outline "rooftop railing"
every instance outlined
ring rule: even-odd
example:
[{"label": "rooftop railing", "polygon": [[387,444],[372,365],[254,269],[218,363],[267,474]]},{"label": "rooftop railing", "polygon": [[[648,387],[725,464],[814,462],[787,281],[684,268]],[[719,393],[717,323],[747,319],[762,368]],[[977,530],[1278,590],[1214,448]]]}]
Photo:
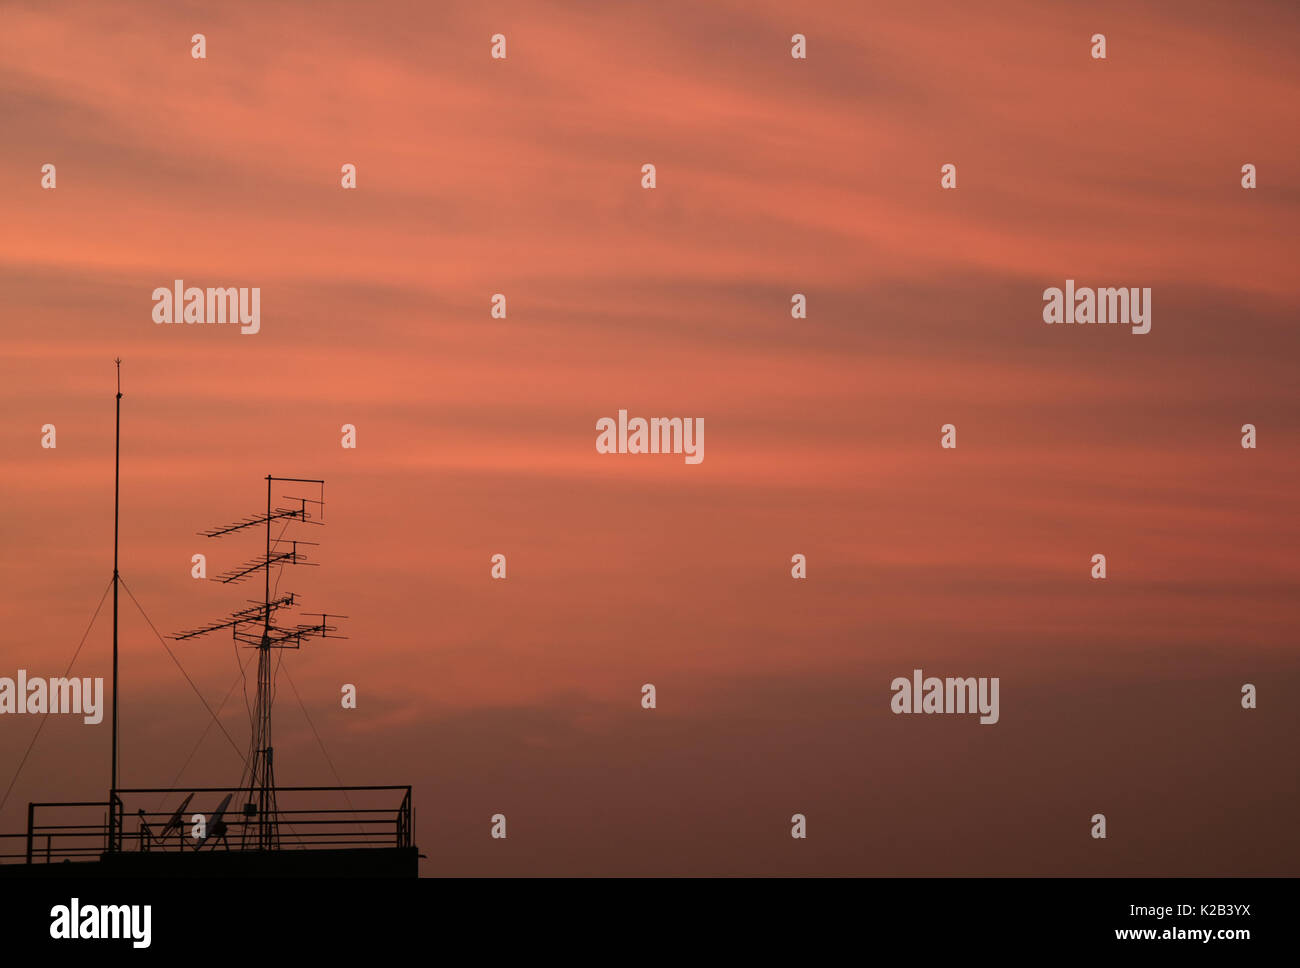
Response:
[{"label": "rooftop railing", "polygon": [[258,810],[256,791],[236,788],[197,788],[186,790],[150,788],[114,790],[107,802],[30,803],[26,834],[0,834],[0,863],[42,863],[87,861],[115,851],[164,852],[266,850],[304,850],[412,847],[412,803],[410,786],[355,786],[351,787],[277,787],[274,810]]}]

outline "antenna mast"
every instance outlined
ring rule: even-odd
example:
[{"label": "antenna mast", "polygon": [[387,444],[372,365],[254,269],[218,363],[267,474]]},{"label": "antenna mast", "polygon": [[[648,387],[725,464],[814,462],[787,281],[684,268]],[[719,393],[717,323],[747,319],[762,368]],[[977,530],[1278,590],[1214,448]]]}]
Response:
[{"label": "antenna mast", "polygon": [[112,740],[110,793],[116,793],[118,781],[118,588],[119,582],[118,553],[120,473],[120,403],[122,396],[120,385],[120,358],[116,358],[117,375],[115,445],[114,539],[112,591],[113,595],[112,661],[113,698],[112,715]]},{"label": "antenna mast", "polygon": [[[273,598],[270,576],[272,566],[310,564],[300,546],[313,546],[317,543],[284,538],[284,531],[293,521],[322,526],[324,521],[314,520],[309,504],[323,511],[323,480],[267,476],[267,511],[199,534],[214,538],[261,525],[265,527],[265,554],[213,578],[223,583],[238,583],[261,571],[264,575],[264,600],[229,614],[226,619],[170,636],[178,642],[229,627],[235,640],[258,650],[257,687],[251,748],[248,801],[243,807],[245,844],[254,829],[253,848],[266,850],[279,848],[271,722],[275,668],[272,649],[300,648],[304,638],[314,636],[337,638],[337,628],[328,619],[347,617],[328,613],[312,613],[320,620],[288,626],[276,624],[276,611],[297,605],[294,593]],[[319,499],[284,495],[288,507],[272,507],[272,482],[319,485]],[[285,524],[280,537],[271,536],[272,524],[280,520]]]}]

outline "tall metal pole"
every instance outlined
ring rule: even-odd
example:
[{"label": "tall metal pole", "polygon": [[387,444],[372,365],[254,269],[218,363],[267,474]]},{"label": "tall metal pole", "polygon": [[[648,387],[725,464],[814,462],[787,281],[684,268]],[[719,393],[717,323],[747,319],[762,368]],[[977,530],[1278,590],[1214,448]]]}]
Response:
[{"label": "tall metal pole", "polygon": [[[116,792],[118,780],[118,590],[119,579],[118,556],[120,474],[120,403],[122,396],[120,388],[120,358],[116,358],[117,380],[115,427],[115,465],[113,594],[112,663],[113,694],[112,717],[112,746],[110,800],[110,829],[114,823],[112,815],[114,808],[112,795]],[[116,836],[111,836],[109,849],[116,849]]]},{"label": "tall metal pole", "polygon": [[[267,510],[266,533],[266,559],[267,565],[265,569],[265,591],[264,602],[269,603],[270,591],[269,587],[271,528],[271,496],[272,476],[267,474]],[[267,611],[267,624],[269,627],[270,621],[269,608]]]},{"label": "tall metal pole", "polygon": [[272,694],[270,648],[271,610],[270,599],[270,566],[272,487],[273,477],[267,474],[266,557],[264,607],[265,624],[258,657],[257,728],[254,758],[256,779],[260,779],[257,791],[258,817],[258,849],[272,849],[276,848],[274,781],[270,723],[270,706]]},{"label": "tall metal pole", "polygon": [[269,815],[269,787],[271,783],[271,761],[269,720],[270,716],[269,705],[271,693],[270,679],[271,675],[269,630],[271,625],[270,592],[270,565],[272,476],[267,474],[267,514],[264,612],[266,620],[259,658],[259,712],[262,718],[259,724],[259,736],[264,744],[262,786],[259,795],[259,848],[269,849],[273,846],[270,826],[273,819]]}]

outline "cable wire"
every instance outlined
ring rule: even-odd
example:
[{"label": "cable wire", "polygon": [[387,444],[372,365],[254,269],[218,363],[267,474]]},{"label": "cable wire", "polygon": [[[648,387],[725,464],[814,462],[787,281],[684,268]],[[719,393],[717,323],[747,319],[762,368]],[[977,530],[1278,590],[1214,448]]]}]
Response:
[{"label": "cable wire", "polygon": [[119,576],[119,581],[127,591],[128,595],[148,624],[155,635],[211,716],[243,762],[247,765],[246,759],[233,739],[212,710],[204,697],[156,628],[123,579]]},{"label": "cable wire", "polygon": [[[49,717],[44,715],[40,720],[33,736],[3,796],[0,800],[0,811],[2,811],[24,766],[33,747]],[[62,677],[66,679],[87,639],[89,634],[107,596],[109,590],[112,586],[112,578],[106,587],[79,644]],[[18,701],[25,702],[26,697],[18,697]]]},{"label": "cable wire", "polygon": [[324,744],[306,708],[286,667],[285,675],[310,727],[335,778],[353,816],[354,821],[364,835],[365,830],[356,815],[354,807],[346,791],[342,780],[330,757]]}]

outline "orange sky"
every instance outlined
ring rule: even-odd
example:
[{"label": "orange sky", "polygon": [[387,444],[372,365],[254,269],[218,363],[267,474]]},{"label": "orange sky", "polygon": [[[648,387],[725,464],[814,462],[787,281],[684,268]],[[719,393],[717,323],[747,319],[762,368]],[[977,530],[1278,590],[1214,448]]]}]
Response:
[{"label": "orange sky", "polygon": [[[1300,449],[1294,301],[1300,12],[1290,3],[1000,4],[996,16],[967,3],[445,4],[231,4],[198,12],[160,3],[120,11],[95,4],[7,4],[0,55],[0,674],[60,675],[111,573],[113,357],[123,356],[122,575],[164,633],[221,617],[253,592],[190,579],[190,555],[207,552],[214,573],[257,554],[257,539],[202,540],[194,532],[258,510],[267,474],[327,479],[321,568],[286,573],[280,587],[348,618],[348,642],[315,642],[285,661],[345,783],[414,783],[423,874],[1294,872],[1300,865],[1295,768]],[[122,784],[168,785],[205,728],[208,714],[124,598]],[[107,783],[109,730],[52,719],[0,817],[5,832],[23,828],[27,800],[97,798]],[[936,675],[1000,676],[1002,721],[891,715],[889,681],[918,667]],[[1153,289],[1152,331],[1043,325],[1041,292],[1066,280]],[[261,287],[261,332],[153,324],[151,292],[179,278],[192,285]],[[594,421],[618,412],[705,418],[705,461],[596,454]],[[284,785],[335,782],[295,701],[276,705],[276,774]],[[238,673],[229,641],[219,637],[172,646],[214,708]],[[214,729],[180,784],[236,783],[240,762]],[[0,717],[0,783],[7,785],[34,723]],[[108,622],[98,622],[76,671],[108,674]],[[242,744],[248,716],[235,694],[221,719]],[[358,684],[358,710],[339,709],[340,683]],[[1109,840],[1087,837],[1092,813],[1108,814]],[[509,579],[489,580],[489,556],[508,555]],[[509,816],[509,840],[488,838],[494,812]],[[788,837],[793,812],[809,817],[808,841]],[[939,449],[939,426],[957,424],[958,450]],[[1241,683],[1258,685],[1260,708],[1240,709]],[[943,163],[958,165],[958,190],[939,190]],[[808,60],[788,56],[792,33],[808,35]],[[509,318],[488,317],[493,292],[507,294]],[[791,293],[808,295],[808,319],[790,318]],[[788,576],[793,553],[808,555],[808,580]],[[659,708],[639,708],[643,682],[657,684]],[[1258,450],[1239,447],[1241,424],[1258,426]],[[1097,552],[1110,562],[1106,583],[1087,577]],[[1088,57],[1094,31],[1108,37],[1106,61]],[[358,166],[358,190],[338,186],[344,162]],[[207,60],[190,58],[192,33],[207,34]],[[487,56],[496,32],[508,36],[507,60]],[[343,423],[358,427],[357,450],[338,446]],[[44,423],[57,425],[58,449],[39,447]],[[1245,162],[1258,166],[1256,191],[1238,183]],[[44,163],[57,165],[58,189],[40,188]],[[658,188],[639,187],[645,162],[657,165]]]}]

